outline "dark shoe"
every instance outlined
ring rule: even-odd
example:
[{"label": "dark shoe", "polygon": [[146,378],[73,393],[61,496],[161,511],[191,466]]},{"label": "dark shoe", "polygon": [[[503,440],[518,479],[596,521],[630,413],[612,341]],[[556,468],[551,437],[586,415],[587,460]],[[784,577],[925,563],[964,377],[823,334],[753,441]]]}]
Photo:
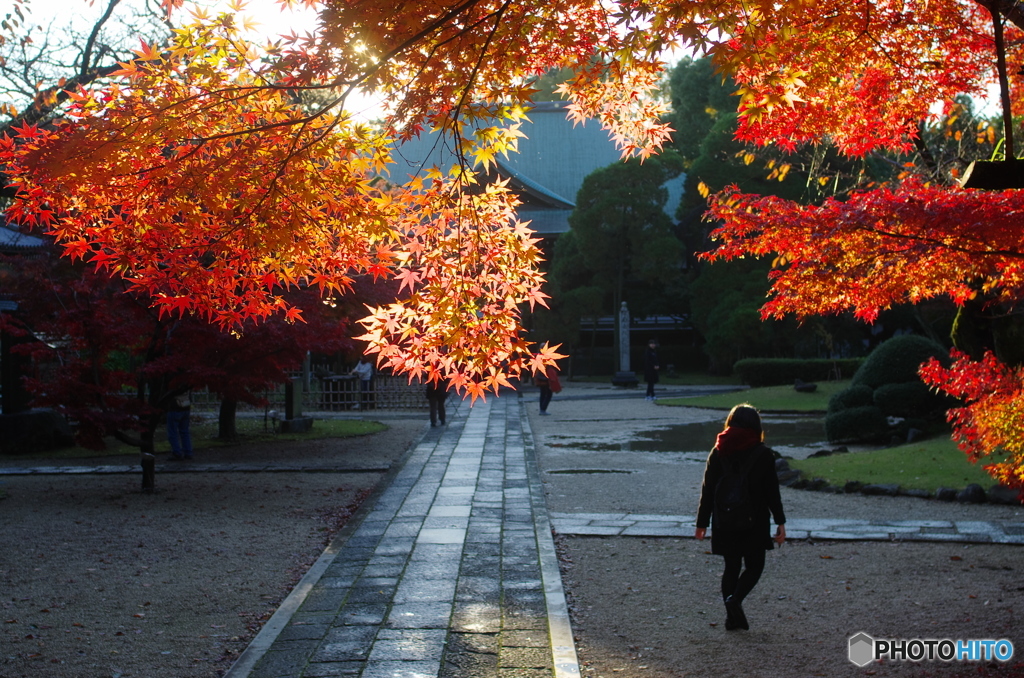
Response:
[{"label": "dark shoe", "polygon": [[739,600],[735,600],[733,596],[729,596],[725,601],[727,613],[727,628],[729,628],[729,620],[731,617],[735,628],[747,630],[750,628]]}]

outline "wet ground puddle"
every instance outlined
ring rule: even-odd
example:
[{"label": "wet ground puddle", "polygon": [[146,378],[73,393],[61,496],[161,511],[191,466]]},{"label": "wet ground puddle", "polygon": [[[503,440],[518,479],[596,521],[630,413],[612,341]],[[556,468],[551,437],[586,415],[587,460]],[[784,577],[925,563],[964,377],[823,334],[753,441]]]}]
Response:
[{"label": "wet ground puddle", "polygon": [[[671,452],[706,452],[714,446],[716,437],[721,432],[723,423],[718,421],[674,425],[654,430],[637,432],[627,439],[616,441],[598,440],[587,437],[551,435],[547,437],[546,446],[553,448],[570,448],[574,450],[596,451]],[[819,416],[793,415],[764,416],[763,424],[767,444],[774,448],[819,446],[823,448],[829,447],[825,437],[823,419]]]}]

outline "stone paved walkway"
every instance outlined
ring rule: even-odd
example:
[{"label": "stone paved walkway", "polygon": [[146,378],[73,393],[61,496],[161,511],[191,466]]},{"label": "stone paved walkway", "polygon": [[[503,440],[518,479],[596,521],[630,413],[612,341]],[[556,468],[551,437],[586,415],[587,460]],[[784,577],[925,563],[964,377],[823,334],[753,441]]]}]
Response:
[{"label": "stone paved walkway", "polygon": [[519,399],[513,396],[479,402],[462,417],[428,433],[350,531],[342,534],[313,567],[228,673],[229,678],[291,678],[352,675],[364,678],[541,678],[579,676],[579,671],[527,419],[521,415]]}]

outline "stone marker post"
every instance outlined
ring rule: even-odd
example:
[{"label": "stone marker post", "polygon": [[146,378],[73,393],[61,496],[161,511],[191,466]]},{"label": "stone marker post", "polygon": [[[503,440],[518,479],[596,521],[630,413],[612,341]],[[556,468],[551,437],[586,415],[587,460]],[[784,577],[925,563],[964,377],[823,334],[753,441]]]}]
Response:
[{"label": "stone marker post", "polygon": [[627,303],[623,301],[620,308],[618,319],[619,353],[619,368],[612,380],[613,385],[620,386],[635,387],[638,382],[635,375],[630,369],[630,317]]}]

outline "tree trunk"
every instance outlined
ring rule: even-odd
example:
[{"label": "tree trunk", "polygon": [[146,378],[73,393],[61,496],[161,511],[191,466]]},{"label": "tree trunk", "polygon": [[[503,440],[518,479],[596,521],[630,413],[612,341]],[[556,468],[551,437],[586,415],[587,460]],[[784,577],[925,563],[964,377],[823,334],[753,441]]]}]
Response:
[{"label": "tree trunk", "polygon": [[140,453],[146,453],[153,454],[155,451],[155,431],[157,424],[157,419],[158,415],[153,415],[148,418],[147,424],[140,433]]},{"label": "tree trunk", "polygon": [[238,400],[226,397],[221,400],[218,418],[218,438],[222,440],[237,440],[236,415]]}]

